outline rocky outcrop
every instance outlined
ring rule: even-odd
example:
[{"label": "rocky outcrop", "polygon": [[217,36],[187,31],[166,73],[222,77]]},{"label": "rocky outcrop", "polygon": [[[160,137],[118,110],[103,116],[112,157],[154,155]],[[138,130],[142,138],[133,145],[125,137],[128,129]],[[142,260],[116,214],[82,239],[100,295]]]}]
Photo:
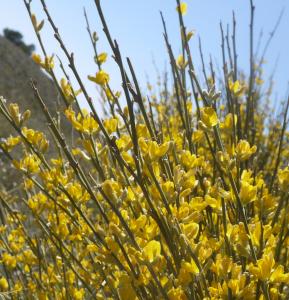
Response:
[{"label": "rocky outcrop", "polygon": [[[37,82],[37,86],[47,106],[52,113],[54,115],[61,102],[55,86],[52,81],[39,67],[33,60],[18,47],[4,37],[0,36],[0,96],[2,96],[6,99],[8,103],[15,102],[19,104],[21,111],[28,109],[30,109],[32,114],[30,119],[27,125],[32,128],[48,133],[46,124],[46,120],[42,112],[39,104],[35,98],[30,83],[31,78]],[[7,122],[1,114],[0,117],[0,138],[4,138],[15,133],[14,129]],[[4,183],[7,185],[7,178],[5,179],[2,171],[11,172],[11,166],[4,165],[0,163],[0,185]],[[69,127],[64,121],[64,132],[68,136],[70,131]],[[11,185],[10,179],[8,180],[8,184]]]}]

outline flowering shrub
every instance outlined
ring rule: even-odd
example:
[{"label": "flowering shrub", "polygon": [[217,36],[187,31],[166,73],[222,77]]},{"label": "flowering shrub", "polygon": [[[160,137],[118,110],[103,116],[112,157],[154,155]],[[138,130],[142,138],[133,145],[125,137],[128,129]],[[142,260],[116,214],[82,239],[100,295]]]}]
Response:
[{"label": "flowering shrub", "polygon": [[[107,58],[107,53],[98,53],[97,35],[88,28],[95,54],[97,73],[87,78],[100,88],[102,100],[110,112],[103,121],[97,112],[74,63],[74,58],[64,44],[43,0],[40,0],[60,46],[66,55],[72,72],[80,87],[74,90],[67,74],[59,81],[54,74],[55,58],[45,53],[40,32],[45,22],[39,22],[31,12],[30,0],[25,3],[45,57],[34,53],[33,58],[53,79],[66,106],[63,116],[72,126],[76,139],[74,144],[67,141],[61,131],[61,126],[51,116],[33,81],[32,88],[45,116],[53,138],[26,125],[30,115],[29,111],[22,112],[17,104],[8,104],[1,98],[0,110],[17,133],[5,139],[0,145],[2,151],[23,175],[22,192],[20,196],[14,197],[4,192],[0,194],[0,230],[1,234],[0,251],[1,267],[0,286],[1,296],[11,299],[267,299],[288,299],[289,274],[288,269],[288,209],[289,170],[288,165],[288,133],[286,129],[288,102],[282,115],[274,121],[271,117],[266,101],[270,98],[270,90],[265,93],[260,70],[262,62],[251,60],[252,68],[248,78],[238,71],[235,44],[228,47],[231,64],[224,63],[224,76],[219,93],[213,65],[209,77],[204,70],[204,82],[196,75],[190,50],[189,42],[193,34],[186,29],[182,20],[188,5],[177,0],[177,12],[180,22],[183,54],[175,59],[163,19],[165,40],[171,65],[173,88],[170,92],[165,82],[159,95],[153,94],[146,98],[142,94],[130,59],[126,68],[117,43],[113,41],[105,20],[99,0],[95,2],[116,63],[122,76],[123,93],[113,91],[109,83],[110,76],[103,68]],[[90,111],[82,110],[77,99],[81,92],[90,107]],[[46,155],[50,143],[56,143],[58,153],[52,158]],[[16,152],[22,154],[20,159],[13,158]],[[127,105],[121,105],[122,94]]]}]

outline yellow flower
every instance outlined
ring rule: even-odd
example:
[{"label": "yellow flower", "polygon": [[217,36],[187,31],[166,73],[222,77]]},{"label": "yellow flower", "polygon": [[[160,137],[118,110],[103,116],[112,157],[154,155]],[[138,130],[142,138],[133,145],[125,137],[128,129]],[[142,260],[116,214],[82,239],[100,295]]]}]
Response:
[{"label": "yellow flower", "polygon": [[136,127],[137,132],[137,136],[141,138],[141,137],[144,138],[148,138],[150,136],[149,131],[146,126],[145,124],[137,124]]},{"label": "yellow flower", "polygon": [[193,168],[199,165],[200,161],[201,160],[197,158],[195,154],[191,154],[190,151],[186,150],[181,152],[180,160],[181,164],[187,168],[187,169],[192,168]]},{"label": "yellow flower", "polygon": [[105,61],[106,63],[107,57],[107,53],[103,52],[104,53],[100,53],[97,57],[96,59],[97,61],[100,65],[104,63]]},{"label": "yellow flower", "polygon": [[[186,40],[189,41],[195,34],[195,30],[190,30],[192,31],[187,32],[186,36]],[[184,41],[183,35],[183,31],[182,34],[182,38]]]},{"label": "yellow flower", "polygon": [[201,130],[195,130],[192,135],[192,140],[194,143],[198,143],[202,141],[204,138],[204,132]]},{"label": "yellow flower", "polygon": [[241,181],[240,196],[241,202],[245,205],[256,200],[257,192],[257,187],[252,185],[247,182],[243,180]]},{"label": "yellow flower", "polygon": [[140,137],[138,140],[138,142],[140,149],[145,156],[148,152],[148,144],[145,139],[144,137]]},{"label": "yellow flower", "polygon": [[175,9],[183,15],[185,15],[187,12],[187,3],[183,2],[182,3],[181,1],[180,6],[179,6]]},{"label": "yellow flower", "polygon": [[189,262],[183,260],[181,264],[181,268],[179,274],[178,279],[182,285],[186,285],[189,284],[192,280],[193,279],[192,275],[196,275],[199,274],[199,270],[200,271],[193,259]]},{"label": "yellow flower", "polygon": [[184,58],[183,55],[179,55],[177,59],[176,60],[176,65],[179,67],[177,68],[184,69],[185,69],[188,63]]},{"label": "yellow flower", "polygon": [[279,183],[283,191],[284,189],[284,191],[288,190],[289,186],[289,168],[287,167],[282,170],[279,170],[278,173],[278,177]]},{"label": "yellow flower", "polygon": [[186,197],[191,193],[191,189],[190,188],[186,188],[188,189],[183,190],[180,194],[179,198],[182,199]]},{"label": "yellow flower", "polygon": [[145,259],[151,263],[155,261],[160,255],[161,251],[161,246],[160,242],[153,240],[152,239],[143,249],[143,255]]},{"label": "yellow flower", "polygon": [[135,162],[132,156],[127,152],[122,152],[122,154],[121,154],[123,158],[131,167],[135,167]]},{"label": "yellow flower", "polygon": [[22,133],[25,137],[31,144],[42,152],[42,153],[46,152],[49,146],[49,141],[47,140],[45,136],[42,132],[31,129],[26,128],[28,127],[24,127],[23,126]]},{"label": "yellow flower", "polygon": [[14,103],[10,103],[8,110],[13,120],[16,124],[17,125],[19,126],[21,122],[21,113],[20,113],[18,104]]},{"label": "yellow flower", "polygon": [[233,122],[233,114],[230,113],[226,115],[224,122],[223,121],[220,125],[221,129],[222,129],[230,133],[230,132],[233,128],[233,125],[235,124],[236,127],[237,121],[237,117],[238,116],[234,115],[234,123]]},{"label": "yellow flower", "polygon": [[17,264],[17,262],[16,257],[9,254],[9,253],[6,252],[2,254],[2,260],[1,260],[4,264],[7,267],[11,269],[15,269]]},{"label": "yellow flower", "polygon": [[249,270],[251,273],[259,279],[263,281],[264,281],[268,280],[275,264],[275,263],[272,252],[271,254],[265,255],[264,254],[262,258],[258,260],[256,268],[255,266],[251,266]]},{"label": "yellow flower", "polygon": [[42,61],[41,56],[39,54],[34,53],[33,52],[32,57],[33,60],[36,64],[41,65]]},{"label": "yellow flower", "polygon": [[47,292],[40,290],[38,290],[37,293],[37,298],[40,300],[48,300],[49,299],[48,296]]},{"label": "yellow flower", "polygon": [[33,212],[38,212],[38,210],[44,207],[44,206],[47,202],[47,198],[44,194],[40,193],[36,194],[32,197],[28,199],[28,205]]},{"label": "yellow flower", "polygon": [[270,253],[263,254],[262,258],[257,261],[257,266],[251,265],[249,266],[249,270],[254,276],[263,281],[267,281],[268,280],[273,283],[284,283],[288,284],[289,282],[289,273],[284,273],[284,266],[280,265],[279,264],[276,268],[276,264],[272,252],[268,252]]},{"label": "yellow flower", "polygon": [[3,291],[7,291],[9,287],[9,285],[7,279],[5,277],[1,277],[0,280],[0,290]]},{"label": "yellow flower", "polygon": [[100,85],[103,86],[109,82],[109,74],[102,70],[101,70],[94,76],[88,76],[88,79],[91,81],[95,82],[95,83]]},{"label": "yellow flower", "polygon": [[41,163],[39,159],[34,155],[30,154],[26,156],[20,161],[20,162],[17,167],[22,170],[32,174],[35,173],[39,172],[40,168],[40,163]]},{"label": "yellow flower", "polygon": [[43,61],[40,55],[33,53],[32,56],[33,61],[44,69],[49,72],[51,70],[54,68],[54,56],[46,56]]},{"label": "yellow flower", "polygon": [[147,216],[143,215],[139,216],[136,220],[132,220],[132,226],[133,230],[137,231],[136,232],[140,230],[144,230],[142,229],[144,228],[146,224],[148,219]]},{"label": "yellow flower", "polygon": [[197,223],[191,222],[187,224],[180,224],[182,231],[188,239],[194,239],[198,235],[199,229],[199,225]]},{"label": "yellow flower", "polygon": [[215,262],[212,265],[211,270],[219,277],[223,277],[223,278],[228,275],[229,271],[230,273],[233,266],[233,262],[231,258],[225,255],[217,254]]},{"label": "yellow flower", "polygon": [[60,82],[60,85],[61,89],[66,101],[70,104],[75,100],[73,99],[81,93],[81,90],[74,91],[71,85],[67,81],[65,78],[62,78]]},{"label": "yellow flower", "polygon": [[82,108],[82,113],[78,113],[77,117],[75,116],[75,112],[73,111],[71,107],[65,110],[65,114],[67,118],[72,124],[74,128],[78,131],[88,134],[92,134],[97,132],[99,128],[98,124],[94,118],[89,114],[87,110],[83,109]]},{"label": "yellow flower", "polygon": [[43,20],[39,23],[38,23],[35,15],[33,13],[31,16],[31,20],[34,27],[35,31],[39,32],[43,27],[44,24],[44,20]]},{"label": "yellow flower", "polygon": [[255,81],[257,85],[262,85],[264,82],[265,81],[261,79],[263,78],[257,77],[256,76]]},{"label": "yellow flower", "polygon": [[215,126],[219,123],[218,117],[215,111],[212,107],[203,107],[205,108],[201,108],[201,120],[205,125],[207,128],[211,128]]},{"label": "yellow flower", "polygon": [[157,142],[153,141],[150,141],[148,144],[148,152],[149,156],[152,161],[157,160],[162,157],[168,152],[170,147],[170,143],[168,142],[165,143],[161,145],[158,145]]},{"label": "yellow flower", "polygon": [[20,136],[15,137],[11,136],[9,136],[5,141],[5,142],[1,144],[4,149],[8,152],[12,151],[13,148],[21,142],[21,140]]},{"label": "yellow flower", "polygon": [[119,279],[119,284],[118,288],[121,300],[136,300],[137,298],[135,291],[132,286],[132,281],[130,277],[126,274],[122,274]]},{"label": "yellow flower", "polygon": [[103,125],[104,123],[104,126],[108,132],[108,134],[112,134],[112,133],[116,132],[118,124],[118,120],[115,118],[112,118],[104,120]]},{"label": "yellow flower", "polygon": [[187,297],[184,291],[181,287],[177,287],[179,288],[171,288],[168,293],[169,300],[187,300]]},{"label": "yellow flower", "polygon": [[229,283],[228,281],[228,286],[231,290],[232,291],[232,295],[238,299],[247,299],[250,297],[245,297],[246,293],[246,288],[248,289],[250,288],[250,284],[246,285],[246,276],[245,274],[239,275],[238,273],[238,277],[235,279],[230,279]]},{"label": "yellow flower", "polygon": [[113,238],[107,236],[106,238],[105,236],[105,242],[107,243],[108,247],[113,253],[117,253],[119,250],[119,246],[115,241]]},{"label": "yellow flower", "polygon": [[164,192],[168,194],[172,194],[173,193],[175,189],[174,187],[174,183],[171,181],[166,181],[166,182],[162,184],[162,188]]},{"label": "yellow flower", "polygon": [[84,288],[76,289],[78,288],[73,288],[72,294],[73,298],[73,299],[77,300],[81,300],[84,299],[85,293],[85,292]]},{"label": "yellow flower", "polygon": [[229,81],[229,88],[233,95],[237,97],[242,95],[244,93],[245,89],[245,87],[241,85],[239,81],[238,80],[234,82],[233,81]]},{"label": "yellow flower", "polygon": [[286,283],[288,286],[289,282],[289,273],[284,273],[284,266],[279,264],[277,268],[275,268],[270,277],[270,281],[274,283]]},{"label": "yellow flower", "polygon": [[217,212],[221,211],[221,203],[220,199],[216,199],[207,194],[205,197],[205,201],[212,209],[213,207],[213,210]]},{"label": "yellow flower", "polygon": [[117,92],[110,91],[112,90],[108,88],[104,88],[104,92],[108,100],[109,100],[113,102],[121,96],[121,92],[119,91],[115,91]]},{"label": "yellow flower", "polygon": [[250,146],[249,142],[245,140],[240,140],[237,145],[235,150],[237,157],[240,161],[244,161],[247,160],[256,152],[257,148],[255,145],[251,147]]},{"label": "yellow flower", "polygon": [[119,183],[113,180],[106,179],[102,184],[102,188],[104,192],[108,197],[113,198],[114,198],[114,194],[115,195],[119,196],[121,192],[121,187]]},{"label": "yellow flower", "polygon": [[116,144],[120,151],[128,151],[132,146],[132,141],[129,135],[128,135],[125,134],[121,136],[116,142]]}]

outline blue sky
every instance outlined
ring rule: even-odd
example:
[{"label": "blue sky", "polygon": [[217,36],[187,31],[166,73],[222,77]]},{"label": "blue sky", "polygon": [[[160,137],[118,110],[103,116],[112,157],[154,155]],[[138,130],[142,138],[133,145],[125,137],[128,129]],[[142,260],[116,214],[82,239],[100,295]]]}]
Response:
[{"label": "blue sky", "polygon": [[[169,66],[162,33],[162,29],[159,11],[162,11],[167,23],[170,39],[176,55],[180,52],[180,44],[178,26],[178,21],[175,9],[176,5],[174,0],[102,0],[103,9],[113,37],[118,40],[123,57],[130,57],[135,67],[136,72],[141,84],[145,86],[147,74],[153,80],[157,77],[152,61],[154,60],[160,71]],[[192,50],[196,66],[199,71],[198,35],[202,40],[205,59],[208,63],[210,53],[216,63],[221,63],[220,33],[219,26],[220,19],[224,24],[231,23],[233,9],[236,13],[237,25],[237,43],[239,59],[239,66],[245,70],[249,70],[249,0],[185,0],[188,4],[188,12],[184,19],[188,29],[193,29],[197,32],[192,42]],[[95,73],[96,69],[93,63],[93,53],[85,27],[85,22],[83,14],[83,7],[85,7],[93,29],[99,33],[100,39],[98,47],[100,51],[107,51],[111,54],[102,30],[93,0],[46,0],[47,4],[53,17],[68,48],[75,53],[76,64],[83,78]],[[288,0],[255,0],[256,11],[255,22],[255,41],[263,29],[263,42],[267,39],[283,7],[285,12],[278,31],[267,54],[267,63],[265,69],[265,76],[269,76],[277,59],[279,61],[275,76],[276,92],[275,96],[280,98],[285,96],[289,74],[289,5]],[[22,32],[27,43],[34,43],[37,47],[36,52],[40,52],[30,21],[22,0],[1,1],[0,8],[0,32],[5,26]],[[43,30],[44,39],[48,53],[55,53],[64,58],[54,39],[47,21]],[[115,64],[111,58],[104,67],[110,73],[112,86],[116,89],[120,89],[120,78]],[[32,8],[38,19],[45,18],[39,0],[32,0]],[[97,94],[94,84],[88,81],[88,89],[93,97],[97,99]]]}]

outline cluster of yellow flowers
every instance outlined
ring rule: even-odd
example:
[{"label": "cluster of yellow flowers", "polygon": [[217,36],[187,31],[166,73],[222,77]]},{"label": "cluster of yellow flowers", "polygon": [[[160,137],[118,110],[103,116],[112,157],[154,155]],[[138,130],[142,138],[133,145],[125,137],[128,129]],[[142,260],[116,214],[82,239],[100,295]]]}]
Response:
[{"label": "cluster of yellow flowers", "polygon": [[[289,226],[289,179],[288,158],[289,134],[277,119],[265,127],[268,114],[261,106],[261,85],[253,78],[254,94],[243,76],[238,80],[228,72],[224,94],[217,93],[214,76],[207,78],[208,90],[202,90],[193,70],[189,56],[171,61],[176,86],[170,94],[164,87],[162,94],[144,100],[135,81],[133,86],[125,74],[124,92],[128,106],[122,107],[119,101],[120,92],[113,92],[109,84],[109,75],[101,69],[107,58],[106,52],[95,56],[98,73],[88,78],[98,85],[106,105],[111,109],[111,115],[101,120],[93,108],[90,112],[79,108],[76,96],[81,92],[87,94],[83,86],[76,92],[66,78],[57,83],[66,105],[64,116],[72,126],[76,139],[72,145],[64,138],[58,125],[48,112],[40,96],[36,93],[60,153],[52,158],[47,155],[49,144],[46,134],[26,127],[30,112],[21,113],[17,104],[7,105],[4,100],[0,100],[0,111],[18,133],[1,142],[0,148],[24,177],[19,196],[0,193],[0,292],[12,299],[118,299],[122,300],[151,299],[183,300],[192,299],[288,299],[289,295]],[[52,58],[42,59],[35,55],[33,59],[50,74],[54,75]],[[194,91],[190,94],[184,75],[189,69]],[[181,20],[187,9],[187,4],[178,2],[177,11]],[[113,48],[116,60],[122,70],[118,48]],[[248,97],[254,97],[254,106],[248,105]],[[188,49],[188,38],[184,42],[184,49]],[[94,46],[97,39],[91,35]],[[196,105],[191,104],[195,96]],[[286,125],[287,110],[284,117]]]}]

